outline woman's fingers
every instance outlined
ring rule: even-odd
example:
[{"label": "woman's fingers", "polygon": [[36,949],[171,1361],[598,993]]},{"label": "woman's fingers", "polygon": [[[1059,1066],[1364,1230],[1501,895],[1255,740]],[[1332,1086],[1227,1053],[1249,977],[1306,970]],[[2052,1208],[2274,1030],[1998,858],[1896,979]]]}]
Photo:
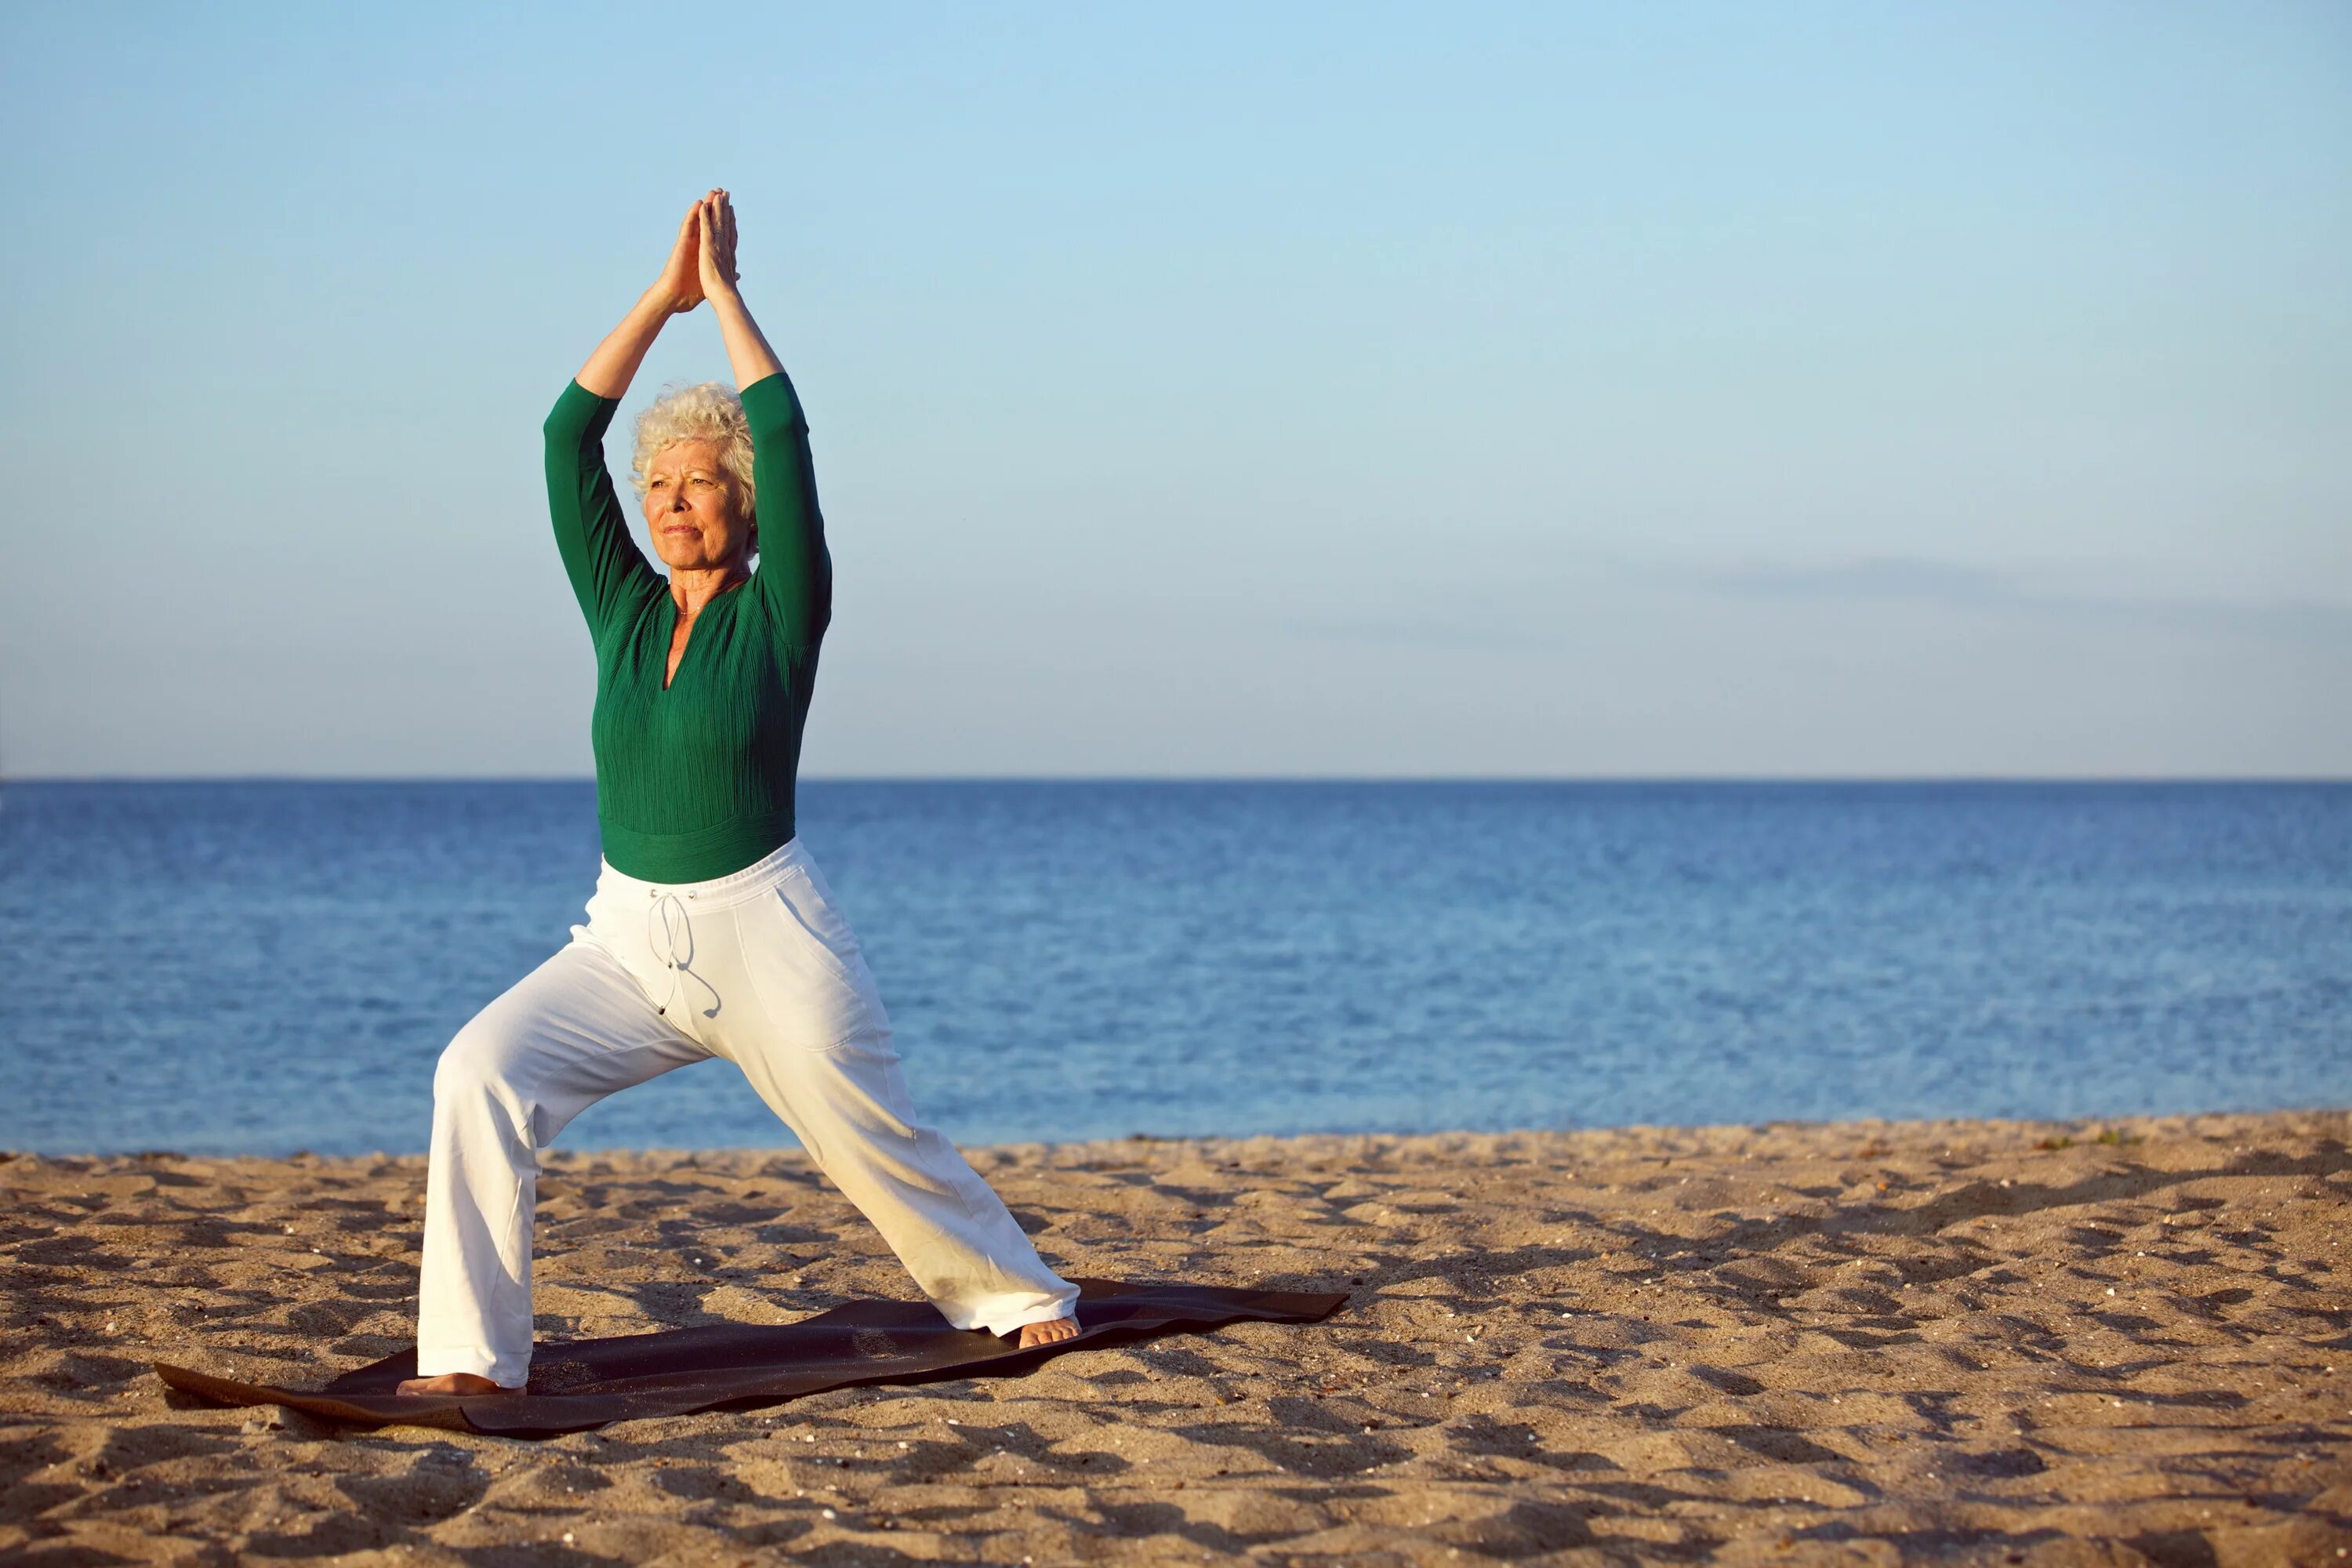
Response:
[{"label": "woman's fingers", "polygon": [[714,187],[696,204],[688,219],[697,248],[695,262],[706,293],[715,284],[733,284],[739,277],[734,262],[735,237],[734,218],[729,195],[723,188]]},{"label": "woman's fingers", "polygon": [[699,261],[703,270],[707,290],[712,280],[730,281],[709,199],[706,199],[698,209],[698,219],[701,247]]},{"label": "woman's fingers", "polygon": [[736,279],[735,253],[736,232],[733,211],[729,195],[723,188],[716,189],[706,204],[708,214],[707,240],[719,274],[731,283]]}]

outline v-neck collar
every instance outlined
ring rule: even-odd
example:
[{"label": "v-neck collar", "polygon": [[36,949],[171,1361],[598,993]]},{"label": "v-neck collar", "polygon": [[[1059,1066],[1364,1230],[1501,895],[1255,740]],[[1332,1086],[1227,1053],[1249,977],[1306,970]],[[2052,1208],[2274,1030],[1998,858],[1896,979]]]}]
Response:
[{"label": "v-neck collar", "polygon": [[[676,680],[685,673],[694,647],[703,639],[692,626],[688,628],[686,646],[679,650],[676,672],[671,671],[668,662],[669,647],[676,637],[680,614],[677,602],[666,584],[660,596],[667,613],[664,637],[660,640],[659,656],[664,665],[664,679],[656,689],[664,695],[674,689]],[[694,626],[698,627],[713,608],[743,590],[751,582],[748,577],[720,591],[707,601],[695,618]]]}]

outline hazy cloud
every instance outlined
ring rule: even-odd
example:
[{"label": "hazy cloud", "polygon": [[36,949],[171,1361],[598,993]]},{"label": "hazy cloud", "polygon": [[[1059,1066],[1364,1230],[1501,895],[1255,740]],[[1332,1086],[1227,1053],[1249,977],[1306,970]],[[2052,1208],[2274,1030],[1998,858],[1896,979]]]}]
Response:
[{"label": "hazy cloud", "polygon": [[1890,556],[1825,564],[1749,563],[1729,567],[1688,567],[1677,569],[1690,583],[1737,595],[1852,600],[1906,600],[1962,608],[2020,611],[2079,619],[2123,619],[2176,628],[2336,641],[2352,640],[2352,605],[2319,599],[2245,600],[2212,596],[2099,595],[2036,584],[2029,574],[1997,571],[1926,558]]},{"label": "hazy cloud", "polygon": [[1960,611],[2030,616],[2056,624],[2116,624],[2182,633],[2204,632],[2352,645],[2352,605],[2320,599],[2236,599],[2219,596],[2101,595],[2036,582],[2032,574],[1921,557],[1877,556],[1838,563],[1749,562],[1721,567],[1593,553],[1512,575],[1498,572],[1489,587],[1456,583],[1428,587],[1390,614],[1356,611],[1283,616],[1282,627],[1297,636],[1485,650],[1549,648],[1573,639],[1596,604],[1615,604],[1626,594],[1726,595],[1748,600],[1862,605],[1908,603]]}]

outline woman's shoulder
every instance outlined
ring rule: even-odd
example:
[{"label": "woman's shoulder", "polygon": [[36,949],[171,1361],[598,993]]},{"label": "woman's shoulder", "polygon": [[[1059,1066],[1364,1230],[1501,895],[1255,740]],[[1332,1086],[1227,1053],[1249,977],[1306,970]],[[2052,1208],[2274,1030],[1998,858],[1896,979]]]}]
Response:
[{"label": "woman's shoulder", "polygon": [[805,415],[788,375],[781,369],[740,389],[738,395],[747,421],[755,436],[763,432],[788,432],[795,428],[806,429]]}]

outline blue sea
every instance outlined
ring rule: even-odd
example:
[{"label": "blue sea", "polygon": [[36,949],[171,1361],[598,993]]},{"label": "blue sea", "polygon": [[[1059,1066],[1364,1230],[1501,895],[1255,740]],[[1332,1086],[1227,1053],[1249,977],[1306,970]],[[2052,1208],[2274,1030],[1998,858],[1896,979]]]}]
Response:
[{"label": "blue sea", "polygon": [[[801,786],[801,832],[861,936],[922,1113],[965,1144],[1121,1136],[1572,1127],[1870,1117],[2042,1116],[2352,1105],[2352,784],[813,781]],[[424,1148],[435,1056],[459,1024],[563,942],[598,869],[593,786],[569,783],[10,784],[0,787],[0,1146],[47,1152],[352,1152]],[[709,1062],[613,1098],[572,1125],[565,1147],[785,1147],[792,1141],[728,1063]]]}]

